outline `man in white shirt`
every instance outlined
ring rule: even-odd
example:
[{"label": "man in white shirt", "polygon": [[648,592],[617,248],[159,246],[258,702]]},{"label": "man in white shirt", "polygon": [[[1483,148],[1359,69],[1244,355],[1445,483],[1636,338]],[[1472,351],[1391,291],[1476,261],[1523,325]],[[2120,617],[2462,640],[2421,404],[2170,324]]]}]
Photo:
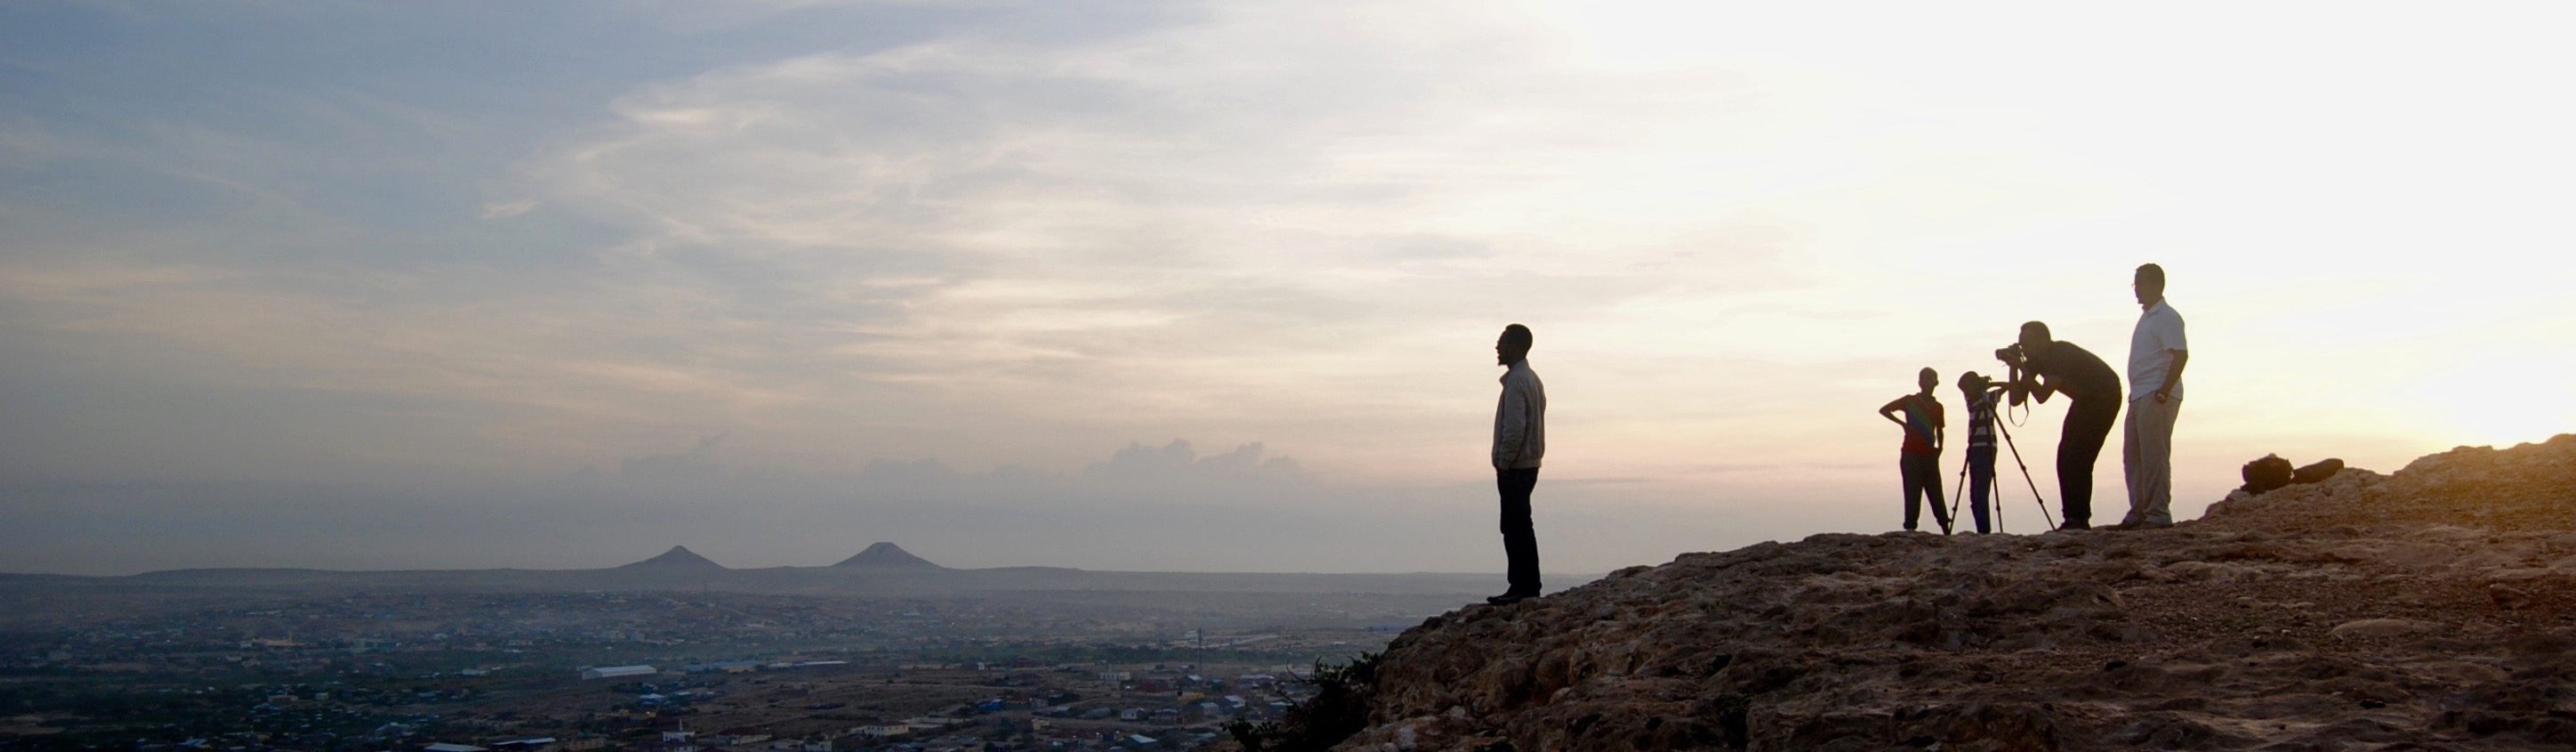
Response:
[{"label": "man in white shirt", "polygon": [[1502,390],[1495,420],[1491,458],[1501,499],[1501,528],[1508,560],[1508,591],[1487,599],[1489,603],[1504,605],[1539,596],[1541,588],[1530,502],[1544,450],[1544,414],[1547,402],[1539,379],[1525,361],[1533,342],[1532,332],[1522,324],[1510,324],[1496,342],[1497,363],[1508,368],[1501,378]]},{"label": "man in white shirt", "polygon": [[2165,271],[2151,262],[2137,268],[2132,286],[2143,312],[2135,328],[2127,367],[2131,391],[2124,432],[2124,465],[2131,503],[2130,513],[2114,529],[2138,529],[2170,526],[2172,436],[2183,398],[2182,375],[2188,356],[2183,318],[2164,301]]}]

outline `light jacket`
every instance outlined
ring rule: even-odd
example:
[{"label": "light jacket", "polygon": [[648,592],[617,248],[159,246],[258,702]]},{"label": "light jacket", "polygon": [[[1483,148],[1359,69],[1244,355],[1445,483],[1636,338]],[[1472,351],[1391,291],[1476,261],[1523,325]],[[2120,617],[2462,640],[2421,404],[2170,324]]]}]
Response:
[{"label": "light jacket", "polygon": [[1538,468],[1545,448],[1544,418],[1546,399],[1541,381],[1524,360],[1512,364],[1501,378],[1502,391],[1496,414],[1492,454],[1493,465],[1497,470]]}]

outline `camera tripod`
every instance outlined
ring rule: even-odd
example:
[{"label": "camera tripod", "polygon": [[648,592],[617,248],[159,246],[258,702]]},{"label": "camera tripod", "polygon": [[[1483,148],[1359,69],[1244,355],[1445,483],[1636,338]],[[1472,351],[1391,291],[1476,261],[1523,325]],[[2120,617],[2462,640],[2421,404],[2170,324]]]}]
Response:
[{"label": "camera tripod", "polygon": [[[2049,530],[2056,530],[2056,524],[2047,507],[2044,496],[2040,493],[2008,430],[2001,415],[1997,415],[1993,425],[2010,451],[2048,525]],[[1965,500],[1962,495],[1969,464],[1963,455],[1958,484],[1951,498],[1950,518],[1954,526],[1958,523],[1959,505]],[[2003,533],[2003,512],[2000,491],[1996,489],[1993,510],[1996,533]]]}]

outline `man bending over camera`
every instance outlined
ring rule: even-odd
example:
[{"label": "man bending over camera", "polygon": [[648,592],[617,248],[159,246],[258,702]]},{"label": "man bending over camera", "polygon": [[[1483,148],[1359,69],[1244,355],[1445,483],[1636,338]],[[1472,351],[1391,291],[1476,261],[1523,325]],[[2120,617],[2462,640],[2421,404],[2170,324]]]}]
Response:
[{"label": "man bending over camera", "polygon": [[2057,468],[2064,519],[2060,529],[2089,529],[2090,503],[2096,459],[2118,417],[2123,402],[2119,375],[2100,358],[2070,342],[2052,340],[2046,324],[2034,320],[2021,326],[2018,343],[1997,351],[1996,356],[2010,367],[2011,405],[2020,406],[2032,395],[2044,404],[2052,394],[2063,393],[2073,400],[2058,443]]}]

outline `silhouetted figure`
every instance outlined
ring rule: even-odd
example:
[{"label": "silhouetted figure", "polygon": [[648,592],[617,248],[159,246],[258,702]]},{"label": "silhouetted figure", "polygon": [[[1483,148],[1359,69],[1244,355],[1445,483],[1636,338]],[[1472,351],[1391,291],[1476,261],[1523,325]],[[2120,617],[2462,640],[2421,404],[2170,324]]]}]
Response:
[{"label": "silhouetted figure", "polygon": [[1989,503],[1994,499],[1993,484],[1997,452],[1995,419],[1998,401],[2005,390],[1977,372],[1970,371],[1962,374],[1957,384],[1969,409],[1968,440],[1963,459],[1967,476],[1966,500],[1978,533],[1990,533]]},{"label": "silhouetted figure", "polygon": [[1933,395],[1939,379],[1934,369],[1927,367],[1920,371],[1918,379],[1920,391],[1897,398],[1881,408],[1878,414],[1905,429],[1900,454],[1900,468],[1904,491],[1904,530],[1916,531],[1923,497],[1929,496],[1933,515],[1945,535],[1952,531],[1940,485],[1938,457],[1945,439],[1945,419],[1943,407]]},{"label": "silhouetted figure", "polygon": [[2172,436],[2184,396],[2181,377],[2188,358],[2184,321],[2164,300],[2165,272],[2159,265],[2151,263],[2138,266],[2133,281],[2134,292],[2143,312],[2134,329],[2128,364],[2130,392],[2124,430],[2124,466],[2131,509],[2116,529],[2132,529],[2170,526]]},{"label": "silhouetted figure", "polygon": [[2021,326],[2019,343],[1996,354],[2012,367],[2011,404],[2019,405],[2033,395],[2044,404],[2052,394],[2063,393],[2073,400],[2062,429],[2056,457],[2064,518],[2061,529],[2088,529],[2093,472],[2099,453],[2118,418],[2122,401],[2119,376],[2103,360],[2073,343],[2052,340],[2046,324],[2034,320]]},{"label": "silhouetted figure", "polygon": [[1502,534],[1508,563],[1508,591],[1488,599],[1488,603],[1507,604],[1539,596],[1541,586],[1538,556],[1531,516],[1531,499],[1545,446],[1544,415],[1547,403],[1541,381],[1525,361],[1534,339],[1530,330],[1519,323],[1506,326],[1496,344],[1497,362],[1508,369],[1500,380],[1502,389],[1495,419],[1492,455],[1500,498]]}]

